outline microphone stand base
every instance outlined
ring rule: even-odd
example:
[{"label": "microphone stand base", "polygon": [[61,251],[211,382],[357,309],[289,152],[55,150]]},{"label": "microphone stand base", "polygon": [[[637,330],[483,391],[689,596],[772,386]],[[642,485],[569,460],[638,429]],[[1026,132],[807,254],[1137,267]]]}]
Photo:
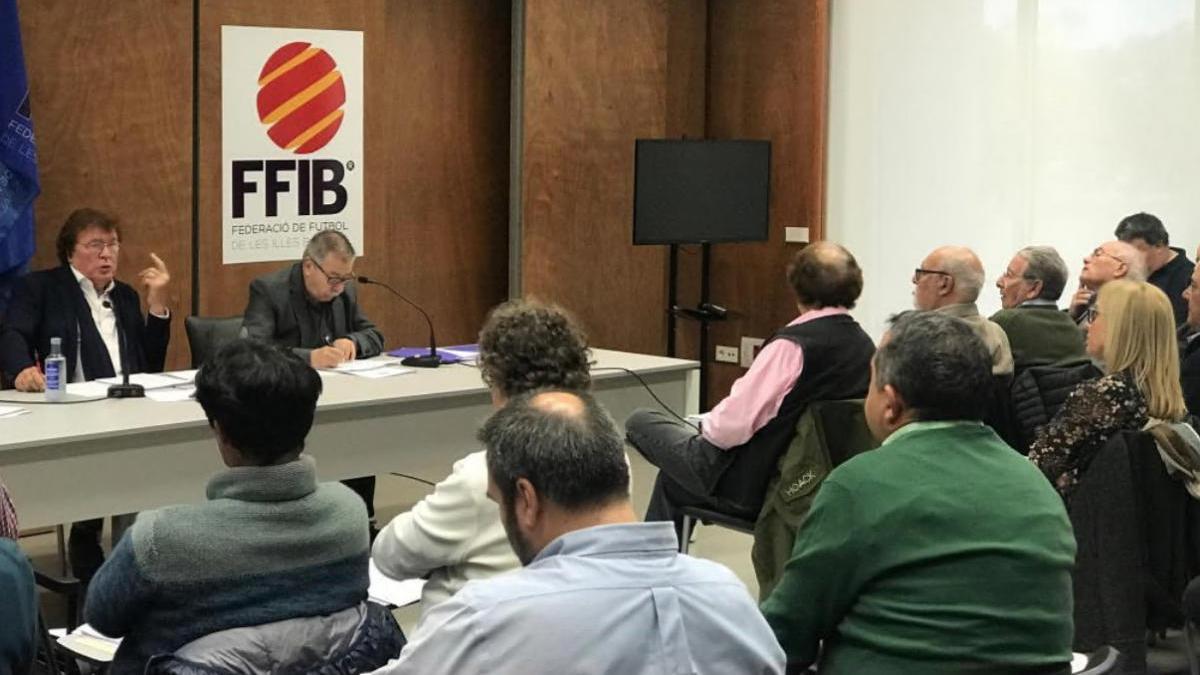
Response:
[{"label": "microphone stand base", "polygon": [[145,397],[145,391],[143,385],[133,384],[114,384],[109,387],[107,394],[107,398],[141,398]]},{"label": "microphone stand base", "polygon": [[415,356],[407,357],[401,360],[401,364],[405,366],[424,368],[438,368],[442,363],[440,356],[435,354]]}]

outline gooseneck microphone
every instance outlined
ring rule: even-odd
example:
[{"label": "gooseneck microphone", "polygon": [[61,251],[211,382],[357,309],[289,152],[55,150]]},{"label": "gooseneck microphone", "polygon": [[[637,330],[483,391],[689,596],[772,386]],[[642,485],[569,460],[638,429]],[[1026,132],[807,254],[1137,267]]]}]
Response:
[{"label": "gooseneck microphone", "polygon": [[415,309],[424,317],[429,329],[429,340],[430,346],[429,353],[425,355],[407,357],[401,360],[401,365],[426,368],[435,368],[440,366],[442,362],[440,357],[437,353],[433,322],[425,310],[384,282],[371,279],[365,276],[359,276],[355,278],[360,284],[381,286]]},{"label": "gooseneck microphone", "polygon": [[107,398],[140,398],[145,396],[144,386],[137,384],[131,384],[129,380],[130,373],[129,350],[126,341],[126,335],[121,325],[119,314],[116,310],[114,304],[107,299],[102,302],[103,308],[113,310],[115,324],[118,336],[118,344],[121,361],[122,383],[111,385],[107,392]]}]

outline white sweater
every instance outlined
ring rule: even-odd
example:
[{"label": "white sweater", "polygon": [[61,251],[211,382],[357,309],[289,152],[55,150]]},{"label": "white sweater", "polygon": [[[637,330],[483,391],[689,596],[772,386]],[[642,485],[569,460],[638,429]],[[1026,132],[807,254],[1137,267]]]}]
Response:
[{"label": "white sweater", "polygon": [[485,578],[520,567],[520,563],[511,548],[500,520],[498,506],[487,497],[488,475],[485,452],[477,451],[456,462],[450,475],[436,485],[433,491],[410,510],[397,516],[378,535],[372,549],[372,558],[380,571],[396,580],[429,576],[422,594],[422,615],[457,592],[468,580]]}]

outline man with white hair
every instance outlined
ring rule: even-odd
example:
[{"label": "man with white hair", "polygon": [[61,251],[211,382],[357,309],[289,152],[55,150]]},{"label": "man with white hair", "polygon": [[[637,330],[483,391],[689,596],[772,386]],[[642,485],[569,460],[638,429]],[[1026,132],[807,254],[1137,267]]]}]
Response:
[{"label": "man with white hair", "polygon": [[1148,271],[1143,254],[1130,243],[1114,240],[1100,245],[1084,258],[1084,266],[1079,276],[1080,285],[1072,300],[1069,313],[1078,325],[1085,328],[1090,322],[1090,311],[1094,305],[1100,287],[1111,280],[1126,279],[1133,281],[1147,281]]},{"label": "man with white hair", "polygon": [[1085,358],[1084,341],[1073,320],[1056,306],[1069,278],[1065,262],[1054,248],[1049,246],[1027,246],[1017,251],[996,283],[1001,295],[1002,309],[989,318],[1003,328],[1009,340],[1016,372],[1031,367]]},{"label": "man with white hair", "polygon": [[984,284],[985,273],[981,261],[971,249],[959,246],[943,246],[932,251],[915,270],[912,278],[915,309],[939,312],[965,320],[982,339],[992,358],[992,375],[1012,375],[1014,368],[1014,362],[1007,336],[1001,326],[980,315],[976,302]]}]

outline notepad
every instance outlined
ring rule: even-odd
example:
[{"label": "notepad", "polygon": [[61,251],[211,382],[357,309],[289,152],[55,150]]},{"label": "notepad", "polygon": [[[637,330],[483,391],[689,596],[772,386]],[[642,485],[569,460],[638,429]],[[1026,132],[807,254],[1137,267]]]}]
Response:
[{"label": "notepad", "polygon": [[107,663],[112,661],[121,643],[121,638],[111,638],[100,633],[86,623],[78,627],[73,631],[57,638],[58,644],[75,653],[98,662]]}]

